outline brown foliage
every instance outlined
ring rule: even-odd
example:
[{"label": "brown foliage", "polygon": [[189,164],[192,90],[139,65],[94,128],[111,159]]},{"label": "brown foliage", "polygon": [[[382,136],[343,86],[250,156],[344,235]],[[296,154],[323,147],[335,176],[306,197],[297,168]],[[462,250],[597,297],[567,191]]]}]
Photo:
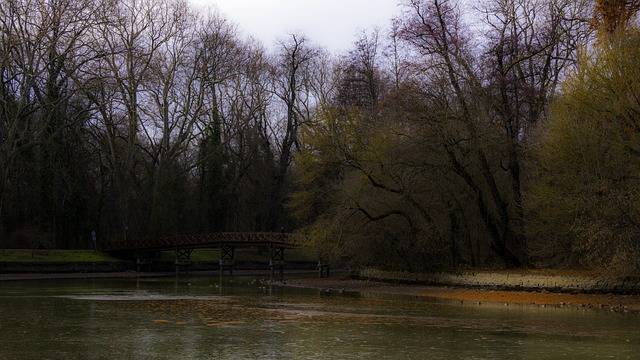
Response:
[{"label": "brown foliage", "polygon": [[595,28],[606,34],[612,34],[618,29],[625,29],[640,9],[640,0],[596,0],[594,24]]}]

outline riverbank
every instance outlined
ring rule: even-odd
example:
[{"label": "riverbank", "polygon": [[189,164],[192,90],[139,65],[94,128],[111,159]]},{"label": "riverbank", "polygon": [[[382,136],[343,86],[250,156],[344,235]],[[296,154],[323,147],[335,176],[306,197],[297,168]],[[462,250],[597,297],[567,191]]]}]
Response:
[{"label": "riverbank", "polygon": [[[115,257],[109,254],[96,251],[84,250],[48,250],[0,249],[0,280],[7,277],[2,274],[56,274],[75,273],[81,274],[90,273],[125,273],[135,271],[141,271],[145,273],[174,273],[176,269],[176,260],[174,251],[167,251],[158,253],[151,259],[145,259],[140,263],[136,257]],[[216,249],[201,249],[191,252],[189,261],[180,260],[180,271],[214,271],[219,270],[220,252]],[[256,247],[255,249],[239,249],[235,252],[234,265],[234,270],[270,270],[268,255]],[[316,269],[317,260],[300,250],[289,250],[284,268],[294,270],[307,270]],[[26,275],[23,278],[30,278]]]},{"label": "riverbank", "polygon": [[470,269],[452,272],[417,273],[384,271],[373,269],[362,269],[352,273],[353,277],[367,280],[378,280],[395,283],[432,285],[499,290],[534,292],[604,294],[612,293],[622,295],[640,295],[640,277],[631,275],[621,276],[607,275],[593,271],[577,270],[535,269]]},{"label": "riverbank", "polygon": [[502,306],[507,306],[515,304],[523,304],[544,307],[562,307],[588,309],[600,309],[618,312],[640,311],[640,296],[636,295],[570,293],[552,293],[545,291],[513,291],[457,287],[417,285],[413,284],[397,284],[385,282],[344,278],[306,278],[287,280],[282,283],[287,286],[318,289],[327,293],[362,292],[380,293],[453,300],[478,306],[487,303],[498,304]]},{"label": "riverbank", "polygon": [[[112,272],[69,272],[27,273],[0,273],[0,282],[7,281],[49,280],[64,279],[81,279],[104,278],[137,278],[162,277],[177,276],[175,271],[159,271],[147,272],[143,271],[139,272],[133,271],[114,271]],[[252,269],[248,268],[234,269],[233,276],[248,276],[269,277],[270,273],[269,269],[256,268]],[[220,276],[220,270],[210,270],[188,271],[183,269],[177,275],[180,276]],[[285,271],[286,275],[311,274],[316,274],[317,272],[313,270],[303,269],[290,269]],[[227,271],[224,276],[229,276]]]},{"label": "riverbank", "polygon": [[176,273],[143,272],[121,271],[115,271],[113,272],[69,272],[57,273],[53,272],[49,273],[0,273],[0,281],[15,281],[38,280],[72,279],[110,278],[126,278],[149,277],[168,276]]},{"label": "riverbank", "polygon": [[[374,270],[363,270],[355,274],[360,280],[349,278],[307,278],[282,281],[282,285],[312,288],[338,292],[351,291],[396,294],[454,300],[477,305],[492,303],[507,306],[511,304],[526,304],[545,307],[549,306],[605,309],[622,312],[640,312],[640,277],[606,278],[593,273],[573,271],[469,271],[457,273],[440,273],[426,274],[382,272]],[[132,271],[135,263],[118,261],[75,262],[63,261],[59,262],[39,261],[5,262],[0,265],[0,281],[90,278],[123,278],[175,276],[174,264],[170,262],[154,270],[139,272]],[[233,275],[256,275],[268,274],[268,264],[249,262],[245,264],[239,263]],[[193,263],[189,270],[190,275],[219,275],[217,263],[213,262]],[[315,272],[311,263],[296,264],[296,269],[285,269],[286,274]],[[37,258],[40,254],[36,253],[29,256]]]},{"label": "riverbank", "polygon": [[[505,306],[520,304],[544,307],[562,307],[582,309],[600,309],[615,312],[640,312],[640,296],[636,295],[569,293],[552,293],[545,291],[513,291],[445,286],[433,286],[414,284],[401,284],[378,281],[350,279],[345,277],[320,278],[310,277],[304,278],[288,279],[278,283],[284,286],[319,289],[326,293],[363,292],[402,295],[458,301],[476,306],[480,306],[489,303]],[[175,276],[175,272],[137,272],[127,271],[123,272],[54,273],[8,273],[0,274],[0,281],[46,280],[53,279],[125,278]],[[248,271],[237,270],[233,274],[240,275],[266,274],[266,272]],[[216,272],[190,272],[191,275],[220,275]],[[302,273],[296,271],[288,273]]]}]

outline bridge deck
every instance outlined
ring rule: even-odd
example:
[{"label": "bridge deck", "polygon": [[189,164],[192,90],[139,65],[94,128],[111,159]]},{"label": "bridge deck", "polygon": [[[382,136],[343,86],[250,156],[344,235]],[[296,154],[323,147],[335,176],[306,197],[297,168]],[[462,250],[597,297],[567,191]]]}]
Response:
[{"label": "bridge deck", "polygon": [[229,246],[257,246],[264,245],[272,247],[291,248],[300,247],[302,242],[299,236],[293,234],[287,233],[253,232],[222,232],[206,234],[177,236],[126,241],[116,241],[103,243],[102,250],[106,252],[133,251],[158,251],[180,249],[213,248],[219,248]]}]

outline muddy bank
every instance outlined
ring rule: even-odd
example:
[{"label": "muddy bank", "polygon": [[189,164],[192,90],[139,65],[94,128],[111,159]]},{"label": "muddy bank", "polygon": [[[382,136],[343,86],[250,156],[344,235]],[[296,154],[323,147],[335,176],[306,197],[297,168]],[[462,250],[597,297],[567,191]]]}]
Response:
[{"label": "muddy bank", "polygon": [[425,273],[389,272],[372,269],[364,269],[354,273],[353,277],[366,280],[382,280],[386,282],[410,284],[418,284],[499,290],[519,291],[532,292],[532,291],[557,293],[606,294],[610,293],[626,295],[640,295],[640,276],[627,276],[621,277],[605,276],[593,272],[579,271],[537,270],[505,271],[466,271],[454,273]]},{"label": "muddy bank", "polygon": [[584,309],[599,309],[616,312],[632,312],[637,313],[640,309],[640,296],[634,295],[605,294],[567,293],[552,293],[544,291],[510,291],[472,288],[433,286],[409,284],[401,284],[367,280],[357,280],[345,278],[307,278],[287,280],[282,285],[318,289],[327,294],[349,292],[364,292],[381,293],[454,300],[477,306],[487,303],[497,304],[501,306],[507,306],[515,304],[523,304],[542,307],[562,307]]},{"label": "muddy bank", "polygon": [[[480,272],[461,274],[414,274],[369,271],[357,274],[370,279],[356,279],[343,277],[321,278],[311,277],[281,281],[282,285],[319,289],[330,294],[334,292],[339,293],[347,291],[384,293],[456,300],[479,306],[487,302],[508,306],[512,304],[525,304],[544,307],[549,306],[579,308],[591,308],[622,312],[640,312],[640,298],[637,279],[632,277],[621,279],[603,279],[594,274],[570,272],[560,274],[556,272],[514,273]],[[131,265],[101,264],[86,264],[37,264],[30,272],[18,271],[0,273],[0,281],[15,280],[85,278],[176,276],[175,270],[134,272],[130,269]],[[257,265],[234,268],[234,275],[262,274],[267,276],[269,272]],[[195,266],[189,271],[189,275],[219,275],[219,271],[214,267],[209,271],[197,271]],[[306,269],[286,269],[285,274],[302,273],[317,274],[317,271]],[[375,281],[382,278],[386,281]],[[124,270],[118,267],[125,266]]]}]

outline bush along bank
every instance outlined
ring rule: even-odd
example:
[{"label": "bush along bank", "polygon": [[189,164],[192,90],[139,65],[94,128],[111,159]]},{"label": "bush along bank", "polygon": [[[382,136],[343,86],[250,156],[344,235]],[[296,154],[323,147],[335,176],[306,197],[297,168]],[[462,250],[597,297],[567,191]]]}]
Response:
[{"label": "bush along bank", "polygon": [[399,283],[461,287],[519,291],[541,291],[571,293],[585,293],[604,294],[608,293],[636,295],[640,293],[640,276],[606,276],[585,272],[576,271],[572,272],[532,271],[508,271],[471,270],[458,272],[418,273],[385,271],[370,268],[352,271],[352,276],[360,279]]}]

